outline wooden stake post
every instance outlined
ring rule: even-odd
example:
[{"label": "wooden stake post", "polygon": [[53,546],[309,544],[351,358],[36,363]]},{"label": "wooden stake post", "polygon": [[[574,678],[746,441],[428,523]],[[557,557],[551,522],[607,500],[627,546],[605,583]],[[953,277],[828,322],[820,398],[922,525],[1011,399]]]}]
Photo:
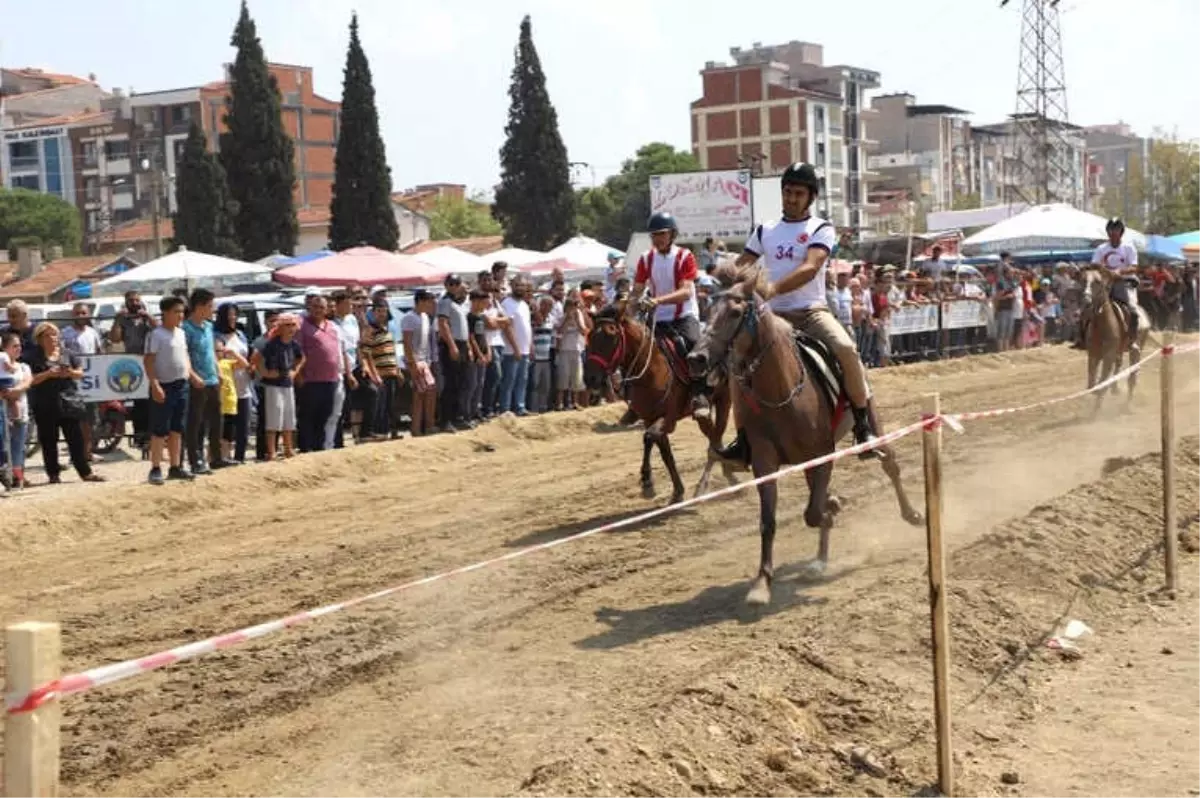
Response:
[{"label": "wooden stake post", "polygon": [[[34,711],[5,715],[3,794],[12,798],[16,796],[54,796],[58,794],[61,707],[57,700],[50,700]],[[12,696],[24,696],[35,688],[60,676],[60,626],[56,623],[26,622],[6,627],[6,677],[5,692]]]},{"label": "wooden stake post", "polygon": [[1172,599],[1176,596],[1178,572],[1177,563],[1177,529],[1175,491],[1175,466],[1174,459],[1175,443],[1174,420],[1174,332],[1166,331],[1163,335],[1163,351],[1160,372],[1161,394],[1161,432],[1163,503],[1163,528],[1165,551],[1166,592]]},{"label": "wooden stake post", "polygon": [[[941,794],[947,796],[953,795],[953,769],[951,735],[951,712],[949,698],[949,633],[946,601],[945,548],[942,532],[942,474],[940,458],[942,435],[940,423],[923,430],[924,472],[928,561],[934,673],[934,701],[937,742],[938,784]],[[925,417],[935,418],[940,415],[940,399],[937,393],[926,396]]]}]

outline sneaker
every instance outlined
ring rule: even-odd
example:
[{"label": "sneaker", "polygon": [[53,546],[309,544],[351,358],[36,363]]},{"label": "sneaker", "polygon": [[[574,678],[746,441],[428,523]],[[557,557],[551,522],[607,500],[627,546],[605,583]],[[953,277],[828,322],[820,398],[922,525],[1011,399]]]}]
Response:
[{"label": "sneaker", "polygon": [[207,463],[201,462],[194,467],[192,473],[197,476],[203,476],[210,475],[213,473],[211,468]]},{"label": "sneaker", "polygon": [[194,475],[186,471],[181,467],[170,467],[167,476],[167,480],[172,481],[191,481],[195,479]]},{"label": "sneaker", "polygon": [[440,432],[448,434],[456,433],[458,430],[451,424],[445,424],[440,427]]},{"label": "sneaker", "polygon": [[150,484],[158,486],[164,484],[165,480],[162,471],[160,467],[154,467],[149,471],[148,481]]}]

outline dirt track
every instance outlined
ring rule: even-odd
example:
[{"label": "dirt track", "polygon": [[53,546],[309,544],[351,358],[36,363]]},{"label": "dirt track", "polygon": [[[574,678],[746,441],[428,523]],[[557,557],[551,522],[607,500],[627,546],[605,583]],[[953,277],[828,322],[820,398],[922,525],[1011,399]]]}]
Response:
[{"label": "dirt track", "polygon": [[[784,565],[769,611],[754,614],[740,604],[758,555],[754,493],[687,511],[645,528],[598,536],[326,619],[250,645],[67,700],[63,777],[71,793],[127,794],[890,793],[917,790],[934,780],[922,531],[902,524],[878,466],[849,461],[834,475],[835,490],[850,501],[833,540],[833,571],[821,583],[801,582],[795,566],[813,555],[816,537],[802,526],[803,481],[784,483],[777,560]],[[637,489],[638,433],[601,433],[620,411],[608,409],[498,423],[470,434],[394,443],[220,474],[191,486],[113,486],[6,505],[0,541],[0,621],[33,618],[62,621],[67,668],[77,669],[135,656],[470,562],[647,509]],[[1072,753],[1071,725],[1047,738],[1034,734],[1063,719],[1046,708],[1050,690],[1117,655],[1092,653],[1070,666],[1046,655],[1036,643],[1064,612],[1096,627],[1096,653],[1136,622],[1196,627],[1195,555],[1184,555],[1185,593],[1176,604],[1156,609],[1140,596],[1160,581],[1157,555],[1135,568],[1160,519],[1154,460],[1131,462],[1096,485],[1109,458],[1135,458],[1157,449],[1157,366],[1144,375],[1133,413],[1086,424],[1088,401],[972,424],[964,437],[946,432],[947,528],[952,549],[956,733],[963,791],[1001,794],[1060,790],[1179,793],[1196,786],[1196,638],[1171,642],[1191,692],[1159,710],[1191,737],[1178,756],[1162,742],[1162,726],[1121,725],[1122,753],[1140,767],[1121,770]],[[892,427],[917,418],[923,392],[939,390],[947,412],[1019,404],[1076,390],[1084,377],[1080,354],[1059,348],[892,369],[874,381]],[[1194,354],[1180,359],[1179,433],[1195,435],[1200,395]],[[1165,684],[1154,655],[1112,659],[1147,685],[1121,705],[1137,704]],[[1197,438],[1182,452],[1180,515],[1195,528]],[[698,474],[703,439],[687,427],[676,436],[677,457],[690,484]],[[919,440],[899,444],[910,496],[921,497]],[[1102,713],[1075,729],[1079,749],[1109,720],[1099,701],[1076,707]],[[999,773],[1019,768],[1021,784],[1002,787]],[[670,485],[658,467],[660,497]]]}]

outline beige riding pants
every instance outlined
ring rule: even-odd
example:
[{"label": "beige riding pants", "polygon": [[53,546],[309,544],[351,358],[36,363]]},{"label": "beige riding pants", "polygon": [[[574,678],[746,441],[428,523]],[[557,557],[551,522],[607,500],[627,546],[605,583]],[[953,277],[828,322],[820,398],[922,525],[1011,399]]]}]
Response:
[{"label": "beige riding pants", "polygon": [[825,308],[775,311],[799,332],[819,340],[828,346],[837,358],[842,368],[848,398],[854,407],[863,408],[867,406],[870,394],[864,366],[859,356],[853,339],[831,311]]}]

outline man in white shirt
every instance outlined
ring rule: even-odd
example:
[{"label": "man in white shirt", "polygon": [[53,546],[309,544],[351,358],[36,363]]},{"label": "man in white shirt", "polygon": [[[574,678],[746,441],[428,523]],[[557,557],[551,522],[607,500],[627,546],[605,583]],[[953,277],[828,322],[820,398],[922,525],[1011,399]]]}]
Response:
[{"label": "man in white shirt", "polygon": [[532,293],[531,286],[521,278],[516,278],[510,286],[511,294],[501,303],[501,308],[507,318],[511,319],[511,323],[502,329],[506,344],[498,400],[498,413],[514,412],[519,416],[528,415],[526,400],[532,345],[532,333],[531,314],[528,301]]},{"label": "man in white shirt", "polygon": [[[685,357],[700,339],[699,310],[695,284],[699,275],[696,259],[692,252],[675,244],[678,233],[677,223],[671,214],[659,212],[651,215],[648,226],[653,247],[638,259],[631,298],[653,313],[655,337],[672,336],[680,357]],[[706,379],[693,377],[690,385],[693,417],[698,420],[709,418],[711,412]]]},{"label": "man in white shirt", "polygon": [[[1131,352],[1137,353],[1138,316],[1135,301],[1129,290],[1127,278],[1132,277],[1136,278],[1138,261],[1136,249],[1131,245],[1122,241],[1126,226],[1118,216],[1108,219],[1106,230],[1109,240],[1096,248],[1090,265],[1105,269],[1112,278],[1110,296],[1126,319]],[[1091,316],[1090,302],[1084,302],[1078,348],[1086,348],[1086,329]]]},{"label": "man in white shirt", "polygon": [[[771,309],[802,333],[825,343],[837,358],[842,368],[844,385],[854,417],[854,436],[856,443],[865,443],[875,438],[869,405],[870,395],[864,367],[852,338],[828,307],[825,294],[827,262],[836,242],[836,230],[830,222],[811,215],[810,210],[820,192],[820,181],[813,166],[806,163],[794,163],[786,169],[781,178],[783,216],[778,221],[758,226],[753,230],[737,263],[738,267],[748,267],[763,257],[769,280],[764,295]],[[739,427],[736,440],[718,453],[724,458],[749,462],[749,447],[744,429]],[[863,460],[879,456],[871,450],[860,455]]]}]

